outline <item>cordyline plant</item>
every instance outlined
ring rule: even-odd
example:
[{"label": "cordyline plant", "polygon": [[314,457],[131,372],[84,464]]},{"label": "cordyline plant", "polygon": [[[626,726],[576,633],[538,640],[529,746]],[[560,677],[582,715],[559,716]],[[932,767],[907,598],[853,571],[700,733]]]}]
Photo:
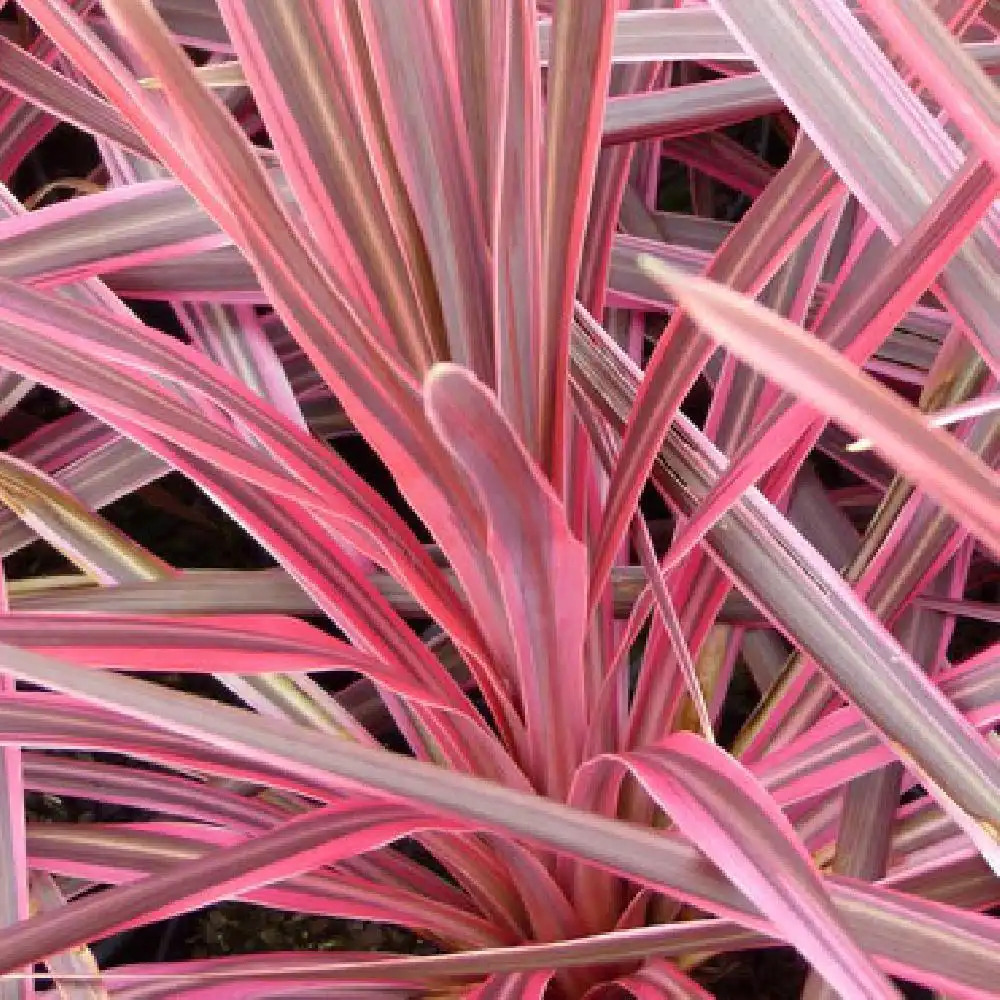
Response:
[{"label": "cordyline plant", "polygon": [[[103,0],[18,0],[0,38],[0,178],[9,182],[59,122],[96,142],[100,164],[60,201],[0,193],[0,404],[13,442],[0,458],[0,551],[6,557],[41,537],[78,571],[8,580],[0,616],[0,998],[330,997],[705,998],[721,955],[791,945],[811,968],[790,995],[887,999],[913,983],[948,999],[1000,996],[1000,753],[1000,646],[981,625],[955,654],[957,619],[999,620],[989,603],[1000,546],[1000,395],[1000,102],[987,73],[1000,64],[1000,12],[986,0]],[[123,951],[103,970],[90,946],[114,935],[233,898],[281,912],[394,924],[433,946],[433,955],[286,951],[159,963]],[[194,570],[160,560],[98,512],[173,470],[188,478],[275,560],[272,570]],[[128,822],[25,822],[25,792],[132,808]],[[35,384],[73,404],[26,435],[15,420]],[[354,434],[376,454],[397,488],[376,488],[337,451]],[[141,323],[123,300],[159,302],[165,330]]]}]

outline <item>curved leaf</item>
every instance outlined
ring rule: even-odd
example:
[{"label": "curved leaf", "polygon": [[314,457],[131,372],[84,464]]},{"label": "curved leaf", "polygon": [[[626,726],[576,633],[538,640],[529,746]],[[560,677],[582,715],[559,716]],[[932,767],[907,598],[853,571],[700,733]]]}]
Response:
[{"label": "curved leaf", "polygon": [[[899,996],[843,925],[811,859],[786,818],[758,783],[729,754],[691,734],[677,733],[659,746],[627,755],[621,759],[690,839],[765,913],[784,930],[787,940],[796,946],[822,976],[843,996],[891,998]],[[734,810],[731,803],[738,800],[741,808]]]},{"label": "curved leaf", "polygon": [[1000,478],[947,433],[931,427],[910,406],[866,376],[830,348],[787,321],[742,296],[710,281],[677,275],[652,258],[645,258],[643,264],[649,274],[671,290],[708,333],[788,390],[809,399],[810,403],[874,443],[875,448],[974,532],[993,552],[1000,552]]},{"label": "curved leaf", "polygon": [[581,755],[586,715],[583,681],[583,647],[586,624],[583,582],[586,572],[586,551],[570,531],[562,505],[504,419],[494,399],[466,370],[446,364],[433,368],[425,383],[426,406],[435,430],[469,476],[485,512],[488,525],[487,548],[499,580],[516,656],[517,674],[524,710],[533,778],[551,795],[563,798]]},{"label": "curved leaf", "polygon": [[[243,888],[268,882],[374,848],[413,831],[415,825],[427,827],[408,810],[396,806],[348,803],[344,806],[324,808],[231,848],[221,848],[200,858],[172,868],[168,872],[73,901],[58,911],[42,914],[0,933],[4,956],[0,964],[6,972],[25,962],[36,960],[122,928],[153,921],[186,912],[212,900],[239,893]],[[449,825],[440,819],[435,825],[439,829]]]}]

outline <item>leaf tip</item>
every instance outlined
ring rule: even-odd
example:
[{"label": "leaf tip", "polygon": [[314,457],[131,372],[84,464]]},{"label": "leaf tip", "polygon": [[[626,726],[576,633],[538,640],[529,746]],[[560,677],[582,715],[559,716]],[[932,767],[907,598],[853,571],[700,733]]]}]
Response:
[{"label": "leaf tip", "polygon": [[652,279],[672,287],[677,283],[679,273],[674,269],[666,265],[654,256],[646,253],[639,253],[636,259],[636,264],[640,272]]},{"label": "leaf tip", "polygon": [[425,395],[436,390],[437,388],[464,376],[466,372],[461,366],[452,362],[435,362],[428,370],[424,377],[423,385]]}]

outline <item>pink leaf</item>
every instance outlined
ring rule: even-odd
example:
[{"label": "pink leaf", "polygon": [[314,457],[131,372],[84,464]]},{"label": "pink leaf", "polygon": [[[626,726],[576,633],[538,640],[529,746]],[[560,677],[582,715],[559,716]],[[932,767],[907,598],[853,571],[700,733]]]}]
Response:
[{"label": "pink leaf", "polygon": [[[595,544],[592,559],[590,600],[593,604],[604,585],[616,551],[637,502],[671,419],[711,352],[711,347],[684,313],[677,312],[661,336],[649,362],[629,419],[609,488],[601,532]],[[709,274],[747,291],[756,291],[772,276],[797,240],[805,236],[826,207],[834,186],[818,154],[805,147],[795,151],[778,179],[758,199],[714,259]]]},{"label": "pink leaf", "polygon": [[938,500],[995,551],[1000,551],[1000,479],[945,432],[927,426],[906,404],[862,374],[839,355],[792,324],[758,306],[746,298],[706,280],[679,277],[649,257],[646,267],[650,275],[669,287],[704,329],[788,390],[808,397],[810,402],[875,443],[877,448],[905,474]]},{"label": "pink leaf", "polygon": [[[5,972],[19,965],[130,925],[136,916],[146,923],[181,913],[248,888],[369,850],[427,825],[398,807],[350,804],[320,809],[234,847],[219,849],[160,874],[72,902],[59,911],[41,915],[12,928],[0,931],[0,941],[4,950],[3,968]],[[438,828],[449,824],[437,820]]]},{"label": "pink leaf", "polygon": [[434,427],[469,476],[486,513],[488,525],[487,546],[499,581],[517,660],[518,677],[532,757],[531,774],[553,796],[562,797],[580,757],[586,714],[581,680],[585,623],[582,578],[586,571],[586,552],[570,532],[562,506],[504,420],[495,401],[469,373],[453,365],[434,367],[425,385],[428,414]]},{"label": "pink leaf", "polygon": [[543,412],[546,390],[538,378],[543,345],[542,316],[541,157],[540,150],[542,127],[541,82],[534,44],[535,21],[529,0],[505,0],[492,6],[494,50],[491,65],[498,78],[493,83],[502,96],[492,121],[492,153],[497,162],[492,211],[493,283],[495,346],[497,357],[497,391],[504,412],[530,453],[539,461],[543,453],[539,424]]},{"label": "pink leaf", "polygon": [[[100,969],[90,949],[84,945],[46,957],[45,964],[53,976],[61,996],[68,1000],[109,1000],[109,994],[102,980]],[[65,907],[66,902],[55,880],[46,873],[35,871],[31,873],[30,886],[32,901],[37,912],[44,913]]]},{"label": "pink leaf", "polygon": [[[806,956],[817,971],[845,997],[898,997],[886,978],[880,974],[841,923],[809,855],[772,799],[727,753],[689,734],[679,733],[658,747],[632,753],[622,759],[682,830],[758,907],[784,928],[790,942]],[[739,810],[731,808],[735,798],[741,803]]]},{"label": "pink leaf", "polygon": [[398,166],[424,236],[441,303],[450,357],[472,369],[486,384],[495,384],[488,268],[486,222],[482,214],[483,193],[478,190],[468,138],[461,121],[462,104],[452,61],[441,51],[444,33],[436,5],[398,5],[389,0],[364,0],[359,9],[365,39],[355,39],[355,44],[365,44],[379,90],[368,98],[380,102]]},{"label": "pink leaf", "polygon": [[[581,4],[568,0],[559,0],[553,21],[552,64],[549,71],[545,145],[546,159],[542,225],[542,344],[538,379],[541,408],[540,429],[544,459],[543,465],[558,494],[562,495],[567,467],[566,440],[568,413],[568,365],[570,324],[600,143],[600,129],[608,87],[614,4]],[[579,86],[581,78],[589,81],[586,87]]]},{"label": "pink leaf", "polygon": [[631,993],[638,1000],[711,1000],[712,995],[674,965],[661,959],[652,959],[636,972],[629,976],[619,980],[620,985]]}]

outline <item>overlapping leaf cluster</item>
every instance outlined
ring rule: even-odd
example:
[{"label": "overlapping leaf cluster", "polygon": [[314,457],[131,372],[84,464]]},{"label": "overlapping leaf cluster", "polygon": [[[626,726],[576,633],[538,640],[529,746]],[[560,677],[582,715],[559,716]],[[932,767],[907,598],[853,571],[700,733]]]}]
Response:
[{"label": "overlapping leaf cluster", "polygon": [[[668,998],[709,996],[699,970],[716,955],[791,944],[810,965],[803,997],[896,997],[903,979],[950,997],[996,997],[1000,971],[1000,759],[1000,650],[987,627],[969,630],[975,652],[955,655],[956,622],[999,619],[990,603],[1000,545],[1000,426],[994,385],[1000,371],[1000,106],[989,73],[1000,65],[1000,14],[987,0],[420,0],[18,0],[0,40],[0,179],[9,182],[58,123],[94,138],[100,164],[89,177],[46,187],[24,204],[0,189],[0,409],[11,424],[36,384],[73,404],[0,454],[0,553],[9,557],[39,537],[71,561],[74,574],[6,579],[0,621],[0,996],[29,998],[39,977],[65,998],[287,997]],[[399,925],[435,946],[432,956],[291,952],[99,968],[90,943],[232,898],[278,910]],[[155,557],[100,512],[174,469],[271,555],[270,571],[196,570]],[[141,809],[135,822],[25,823],[25,791]],[[360,435],[399,489],[379,492],[337,452],[343,438]],[[140,322],[126,303],[164,304],[184,336]],[[735,692],[751,685],[756,707],[741,709]]]}]

